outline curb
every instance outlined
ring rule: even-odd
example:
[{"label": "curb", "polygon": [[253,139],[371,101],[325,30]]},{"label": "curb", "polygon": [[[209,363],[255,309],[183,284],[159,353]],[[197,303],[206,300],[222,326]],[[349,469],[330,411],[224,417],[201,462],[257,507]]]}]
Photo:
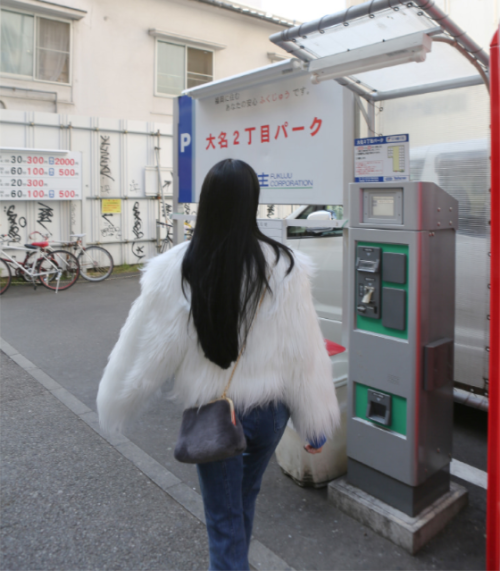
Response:
[{"label": "curb", "polygon": [[[43,386],[55,397],[121,454],[131,462],[145,475],[166,493],[206,526],[202,496],[195,491],[126,437],[122,435],[110,436],[102,432],[99,425],[98,415],[13,347],[0,337],[0,349]],[[253,539],[250,546],[249,555],[249,563],[255,570],[272,570],[295,571],[292,567],[264,545],[260,541]]]}]

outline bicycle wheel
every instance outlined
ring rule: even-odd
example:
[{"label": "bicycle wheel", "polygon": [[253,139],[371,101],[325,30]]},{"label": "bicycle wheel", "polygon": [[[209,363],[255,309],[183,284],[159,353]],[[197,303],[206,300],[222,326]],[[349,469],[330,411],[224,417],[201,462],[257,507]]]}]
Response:
[{"label": "bicycle wheel", "polygon": [[160,253],[164,253],[165,252],[173,247],[173,243],[172,239],[168,236],[166,236],[162,242],[160,248]]},{"label": "bicycle wheel", "polygon": [[55,250],[57,251],[47,252],[40,260],[37,265],[37,271],[40,280],[43,286],[53,291],[58,291],[70,288],[78,279],[80,272],[79,264],[77,258],[71,253],[64,250]]},{"label": "bicycle wheel", "polygon": [[0,259],[0,295],[6,292],[9,287],[11,283],[12,278],[10,269],[8,264],[2,259]]},{"label": "bicycle wheel", "polygon": [[96,282],[105,280],[106,278],[110,276],[114,268],[114,262],[110,253],[104,248],[96,246],[90,246],[84,249],[78,256],[78,260],[80,267],[81,275],[85,280]]},{"label": "bicycle wheel", "polygon": [[[27,255],[23,263],[22,264],[24,268],[30,272],[34,272],[39,258],[38,252],[34,251]],[[16,269],[16,277],[22,278],[25,282],[30,283],[40,283],[40,278],[31,278],[29,274],[26,273],[19,269]],[[56,277],[55,273],[52,279]]]},{"label": "bicycle wheel", "polygon": [[[35,267],[33,267],[36,263],[35,251],[27,254],[25,260],[20,264],[29,271],[33,271]],[[16,277],[22,278],[26,282],[30,282],[32,281],[26,273],[21,270],[22,269],[16,268]]]}]

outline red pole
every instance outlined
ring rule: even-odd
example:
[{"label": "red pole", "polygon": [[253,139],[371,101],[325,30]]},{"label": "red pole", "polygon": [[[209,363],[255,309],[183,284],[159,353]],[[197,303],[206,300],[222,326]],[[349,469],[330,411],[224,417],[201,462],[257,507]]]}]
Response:
[{"label": "red pole", "polygon": [[491,270],[490,315],[489,392],[488,448],[487,529],[486,556],[486,570],[491,571],[499,571],[500,567],[500,376],[500,236],[500,62],[499,29],[495,34],[490,46],[491,52],[490,72],[491,94]]}]

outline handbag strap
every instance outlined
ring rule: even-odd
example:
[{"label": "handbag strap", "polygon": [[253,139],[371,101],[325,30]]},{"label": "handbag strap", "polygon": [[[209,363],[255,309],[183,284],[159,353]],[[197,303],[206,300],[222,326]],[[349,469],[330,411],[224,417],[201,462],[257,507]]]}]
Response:
[{"label": "handbag strap", "polygon": [[[242,346],[228,381],[220,398],[223,399],[227,398],[226,394],[230,386],[241,357],[246,347],[246,339],[245,342]],[[256,311],[254,315],[252,323],[249,329],[247,334],[247,338],[253,326],[256,317],[259,310],[261,306],[266,292],[266,288],[264,286],[264,290],[262,294]]]}]

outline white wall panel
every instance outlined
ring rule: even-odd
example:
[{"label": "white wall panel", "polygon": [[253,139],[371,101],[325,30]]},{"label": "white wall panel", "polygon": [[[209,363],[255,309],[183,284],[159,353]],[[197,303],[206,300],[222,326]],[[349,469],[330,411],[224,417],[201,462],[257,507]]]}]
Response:
[{"label": "white wall panel", "polygon": [[[172,167],[172,150],[171,125],[125,120],[0,110],[0,147],[58,149],[82,152],[82,200],[64,201],[46,201],[42,200],[24,201],[7,200],[0,203],[0,233],[9,234],[20,243],[28,242],[28,233],[37,230],[55,240],[67,241],[71,233],[86,233],[86,243],[101,243],[111,252],[117,265],[141,263],[156,254],[156,220],[161,212],[160,203],[153,197],[145,197],[145,170],[155,169],[157,164],[155,148],[158,144],[157,130],[163,134],[160,138],[160,160],[163,169]],[[121,198],[121,213],[102,214],[102,198]]]},{"label": "white wall panel", "polygon": [[29,128],[33,130],[33,147],[39,149],[63,149],[66,142],[65,132],[60,127],[62,116],[51,113],[45,113],[35,112],[30,114],[30,121],[35,125]]},{"label": "white wall panel", "polygon": [[[27,121],[26,116],[29,114],[26,112],[2,110],[2,114],[1,117],[10,122],[2,122],[0,133],[0,145],[3,147],[16,147],[23,148],[29,146],[29,143],[27,139],[27,127],[24,125]],[[23,125],[15,124],[20,121]]]},{"label": "white wall panel", "polygon": [[144,143],[144,135],[128,134],[126,137],[126,155],[128,179],[126,186],[126,192],[131,197],[135,197],[144,196],[145,192],[144,185],[144,167],[148,162],[148,155],[152,152]]}]

